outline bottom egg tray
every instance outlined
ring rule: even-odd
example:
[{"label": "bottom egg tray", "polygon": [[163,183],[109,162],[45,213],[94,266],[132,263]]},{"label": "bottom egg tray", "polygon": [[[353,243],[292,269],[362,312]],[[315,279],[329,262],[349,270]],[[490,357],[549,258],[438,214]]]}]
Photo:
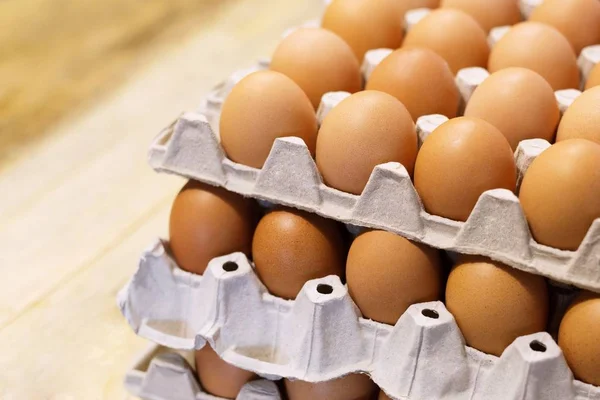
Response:
[{"label": "bottom egg tray", "polygon": [[241,252],[212,259],[203,276],[188,273],[178,268],[160,240],[142,255],[138,270],[119,294],[118,302],[123,314],[134,331],[139,335],[169,348],[187,350],[210,345],[229,363],[269,379],[291,378],[314,382],[329,380],[354,372],[368,373],[376,384],[392,398],[398,399],[577,400],[600,400],[600,388],[574,380],[560,349],[548,333],[539,333],[519,338],[498,358],[467,347],[454,319],[441,302],[424,303],[411,306],[394,326],[379,323],[363,318],[338,277],[334,276],[308,281],[294,301],[284,300],[269,294],[254,272],[251,264]]},{"label": "bottom egg tray", "polygon": [[[168,350],[156,345],[152,345],[139,357],[125,377],[125,386],[131,394],[144,400],[227,400],[205,393],[201,388],[196,377],[196,373],[192,367],[193,359],[193,351],[180,353]],[[257,380],[246,384],[236,398],[236,400],[282,400],[276,383],[266,380]]]}]

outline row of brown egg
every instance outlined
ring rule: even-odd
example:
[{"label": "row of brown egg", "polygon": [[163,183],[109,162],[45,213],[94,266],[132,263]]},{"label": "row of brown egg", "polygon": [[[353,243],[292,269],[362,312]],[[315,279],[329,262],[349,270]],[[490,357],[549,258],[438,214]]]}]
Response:
[{"label": "row of brown egg", "polygon": [[[492,72],[511,66],[520,66],[534,70],[550,82],[554,90],[579,87],[579,74],[577,70],[576,57],[584,47],[600,43],[600,6],[596,0],[546,0],[534,10],[527,23],[520,23],[521,17],[517,0],[501,0],[482,2],[477,0],[407,1],[386,0],[377,2],[365,0],[335,0],[327,7],[320,26],[340,36],[351,48],[356,58],[361,61],[368,50],[380,48],[419,47],[429,48],[445,59],[454,73],[463,68],[473,66],[487,67]],[[409,9],[417,7],[436,8],[440,8],[428,14],[411,27],[405,36],[403,30],[403,17]],[[518,24],[490,52],[486,35],[493,27]],[[593,74],[600,75],[600,66]]]},{"label": "row of brown egg", "polygon": [[[550,305],[548,284],[544,278],[523,272],[482,257],[460,255],[453,264],[445,253],[385,231],[367,230],[354,238],[336,222],[295,209],[275,208],[263,214],[255,201],[212,186],[190,181],[178,195],[173,204],[170,222],[170,252],[181,268],[202,275],[210,259],[240,250],[253,259],[256,274],[271,294],[287,300],[293,300],[308,280],[335,274],[346,282],[350,295],[366,319],[394,325],[411,304],[444,299],[447,308],[454,316],[468,346],[498,357],[517,337],[546,330],[549,323]],[[600,296],[582,291],[561,321],[557,339],[576,378],[600,386],[600,365],[594,361],[600,356],[599,342],[595,340],[599,328]],[[220,375],[212,371],[207,377],[199,376],[206,390],[212,390],[208,379],[218,380]],[[199,357],[218,357],[208,348],[199,352]],[[307,390],[315,384],[288,383],[300,385]],[[359,380],[367,380],[364,376],[352,375]],[[206,370],[212,368],[199,368],[200,375]],[[252,376],[238,371],[241,377]]]},{"label": "row of brown egg", "polygon": [[[533,88],[520,96],[527,100],[532,94],[536,81],[527,77],[529,71],[509,69],[494,74],[477,89],[467,107],[467,116],[450,119],[432,132],[418,150],[415,125],[406,107],[393,96],[376,90],[358,92],[343,100],[328,113],[319,128],[314,111],[302,90],[282,74],[270,71],[257,72],[246,77],[236,85],[223,106],[220,123],[221,144],[230,160],[260,169],[269,154],[275,137],[296,136],[302,138],[315,158],[318,169],[328,186],[348,193],[361,194],[375,166],[392,161],[401,163],[413,178],[413,183],[427,212],[458,221],[466,221],[483,191],[500,188],[516,192],[517,176],[513,150],[506,136],[515,135],[514,125],[526,133],[543,132],[536,136],[552,137],[560,114],[551,89],[546,87],[546,100],[533,104],[531,111],[513,106],[479,107],[481,97],[511,99],[511,95],[503,96],[502,90],[512,93]],[[557,142],[535,159],[526,173],[520,188],[519,197],[534,238],[542,244],[566,250],[576,250],[595,219],[600,217],[600,145],[600,86],[584,92],[567,111],[558,128]],[[545,112],[545,106],[552,115],[552,122],[543,124],[534,115]],[[516,144],[519,140],[513,136],[510,140]],[[546,84],[541,78],[537,83]]]}]

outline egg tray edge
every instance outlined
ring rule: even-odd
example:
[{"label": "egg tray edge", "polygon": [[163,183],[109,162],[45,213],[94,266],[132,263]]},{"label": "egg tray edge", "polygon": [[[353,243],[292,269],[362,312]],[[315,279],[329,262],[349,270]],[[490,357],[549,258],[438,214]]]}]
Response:
[{"label": "egg tray edge", "polygon": [[[354,372],[368,373],[377,385],[395,399],[429,399],[438,398],[462,400],[488,399],[517,400],[600,400],[600,388],[574,381],[560,349],[547,332],[517,338],[499,359],[465,346],[463,338],[452,316],[440,301],[412,305],[394,326],[363,319],[338,276],[331,276],[307,282],[296,299],[287,301],[269,294],[254,272],[252,265],[242,253],[235,253],[211,260],[203,276],[192,274],[178,268],[159,239],[142,256],[137,271],[118,296],[119,307],[134,331],[140,336],[167,347],[181,350],[199,349],[208,343],[229,363],[270,379],[291,378],[315,382],[332,379]],[[533,351],[531,345],[535,341],[542,343],[545,352]],[[224,269],[223,264],[233,261],[238,269]]]}]

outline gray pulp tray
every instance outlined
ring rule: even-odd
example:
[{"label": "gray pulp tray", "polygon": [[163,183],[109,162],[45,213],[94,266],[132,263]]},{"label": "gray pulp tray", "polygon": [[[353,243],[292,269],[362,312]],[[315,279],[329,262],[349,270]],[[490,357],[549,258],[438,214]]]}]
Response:
[{"label": "gray pulp tray", "polygon": [[295,300],[284,300],[269,294],[254,272],[252,265],[241,252],[213,259],[202,276],[181,270],[167,253],[161,241],[157,241],[142,255],[137,272],[119,294],[119,306],[133,330],[139,335],[167,347],[188,350],[210,345],[229,363],[271,379],[284,377],[316,382],[332,379],[354,372],[368,373],[379,387],[394,399],[513,400],[600,400],[600,389],[574,380],[560,349],[548,333],[537,333],[516,339],[499,358],[482,353],[466,346],[453,317],[440,301],[412,305],[394,326],[363,319],[340,279],[336,275],[308,281]]}]

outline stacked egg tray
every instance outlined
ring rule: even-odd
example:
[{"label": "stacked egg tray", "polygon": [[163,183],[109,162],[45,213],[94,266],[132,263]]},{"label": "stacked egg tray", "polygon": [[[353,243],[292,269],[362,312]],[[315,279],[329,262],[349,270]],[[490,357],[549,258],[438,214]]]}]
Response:
[{"label": "stacked egg tray", "polygon": [[[356,372],[367,373],[381,389],[394,399],[575,399],[600,399],[600,388],[574,380],[561,351],[550,335],[543,332],[519,338],[498,358],[467,347],[452,316],[441,301],[412,305],[394,326],[363,319],[339,278],[334,276],[308,281],[294,301],[272,296],[256,276],[251,262],[241,252],[213,259],[202,277],[180,269],[159,239],[142,255],[137,271],[118,296],[118,304],[132,329],[139,335],[168,348],[188,351],[210,345],[226,362],[269,379],[294,378],[316,383]],[[235,84],[251,72],[269,68],[269,60],[262,60],[250,68],[236,72],[203,100],[197,112],[185,113],[156,137],[149,150],[149,163],[156,171],[174,174],[224,188],[247,197],[305,210],[345,223],[353,233],[364,227],[386,230],[439,249],[487,256],[510,266],[567,285],[600,292],[600,218],[593,223],[578,251],[565,251],[538,244],[533,240],[517,197],[511,191],[496,189],[483,194],[466,222],[455,221],[426,213],[405,168],[397,162],[376,166],[361,196],[347,193],[325,186],[304,141],[293,137],[277,139],[262,170],[229,161],[219,143],[218,123],[222,103]],[[140,359],[126,377],[126,385],[132,393],[147,399],[218,399],[202,391],[188,362],[175,352],[157,355],[154,348]],[[521,142],[515,154],[519,182],[533,160],[551,144],[538,138]],[[465,68],[455,76],[464,106],[479,84],[490,74],[483,68]],[[247,384],[237,399],[280,399],[277,387],[267,379]],[[416,121],[419,143],[448,118],[441,115],[427,115]],[[583,79],[600,59],[600,46],[590,46],[580,53],[579,65]],[[391,52],[388,48],[368,51],[361,69],[366,80],[376,65]],[[319,121],[349,93],[339,92],[325,94],[317,113]],[[554,93],[562,113],[581,92],[574,88]],[[421,9],[407,13],[405,24],[408,29],[429,11]],[[502,26],[491,31],[489,41],[493,45],[506,30]],[[525,17],[539,1],[531,0],[521,3]]]},{"label": "stacked egg tray", "polygon": [[[146,398],[154,400],[226,400],[203,392],[196,378],[196,372],[190,363],[193,358],[193,352],[179,352],[169,351],[157,345],[153,345],[136,360],[125,378],[125,385],[132,394],[141,398]],[[281,400],[278,388],[275,383],[267,380],[258,380],[246,383],[235,400]]]}]

